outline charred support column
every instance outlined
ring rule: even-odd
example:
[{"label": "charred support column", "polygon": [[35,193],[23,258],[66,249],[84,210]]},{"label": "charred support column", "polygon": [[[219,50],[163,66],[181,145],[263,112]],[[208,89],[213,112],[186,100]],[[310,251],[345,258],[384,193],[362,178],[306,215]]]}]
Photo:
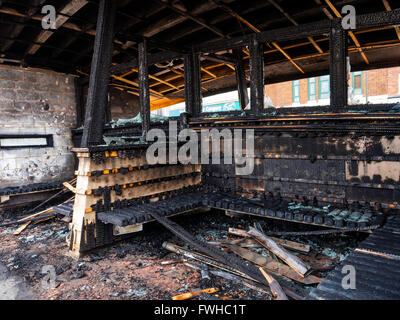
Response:
[{"label": "charred support column", "polygon": [[247,88],[246,77],[243,59],[242,49],[236,48],[233,51],[234,56],[237,61],[237,63],[235,67],[236,71],[236,76],[238,92],[239,100],[242,111],[243,110],[248,106],[249,100]]},{"label": "charred support column", "polygon": [[75,86],[75,93],[76,105],[77,123],[77,127],[79,127],[83,125],[84,116],[83,111],[84,111],[83,104],[83,87],[79,78],[76,78],[74,82]]},{"label": "charred support column", "polygon": [[150,102],[149,83],[148,66],[147,43],[145,39],[143,42],[139,43],[138,49],[139,49],[138,69],[139,77],[139,83],[140,93],[139,97],[140,107],[140,112],[142,120],[142,136],[146,137],[147,133],[150,129]]},{"label": "charred support column", "polygon": [[196,53],[190,53],[184,55],[184,70],[185,92],[185,98],[186,110],[191,116],[196,117],[201,113],[202,109],[202,104],[201,81],[201,74],[200,55]]},{"label": "charred support column", "polygon": [[330,35],[330,71],[331,107],[334,109],[342,108],[348,105],[348,90],[347,67],[347,61],[348,49],[347,45],[348,41],[347,35],[347,31],[342,28],[341,21],[340,19],[335,19],[332,24]]},{"label": "charred support column", "polygon": [[91,145],[97,145],[102,143],[105,118],[106,107],[108,103],[108,95],[109,71],[111,64],[113,45],[114,24],[116,9],[116,1],[112,0],[101,0],[99,6],[98,18],[96,30],[96,35],[92,60],[89,86],[86,109],[84,128],[81,147],[87,147]]},{"label": "charred support column", "polygon": [[260,114],[264,108],[264,68],[263,45],[258,42],[256,38],[254,37],[250,46],[249,45],[250,53],[250,94],[251,92],[250,100],[251,98],[250,107],[251,113],[256,114]]}]

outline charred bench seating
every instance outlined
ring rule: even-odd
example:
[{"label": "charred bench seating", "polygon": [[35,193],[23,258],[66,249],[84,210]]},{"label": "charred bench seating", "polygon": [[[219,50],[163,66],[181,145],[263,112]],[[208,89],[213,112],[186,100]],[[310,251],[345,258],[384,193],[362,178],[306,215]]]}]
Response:
[{"label": "charred bench seating", "polygon": [[380,225],[383,221],[383,214],[379,212],[368,209],[356,211],[327,207],[306,206],[281,200],[277,200],[271,203],[264,204],[256,201],[251,202],[247,199],[234,195],[224,195],[202,191],[195,191],[181,194],[164,199],[156,202],[128,203],[124,206],[119,203],[111,210],[102,212],[98,212],[97,216],[100,221],[122,227],[130,225],[148,222],[153,220],[151,212],[156,212],[164,216],[170,216],[205,207],[224,210],[268,218],[315,225],[337,228],[366,228],[375,225]]}]

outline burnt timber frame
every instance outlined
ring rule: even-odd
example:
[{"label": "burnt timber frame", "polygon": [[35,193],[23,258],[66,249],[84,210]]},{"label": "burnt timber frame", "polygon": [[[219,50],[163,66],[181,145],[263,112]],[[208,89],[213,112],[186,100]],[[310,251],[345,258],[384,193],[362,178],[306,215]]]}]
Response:
[{"label": "burnt timber frame", "polygon": [[139,44],[139,82],[140,96],[139,94],[140,111],[142,122],[142,136],[146,137],[148,132],[150,128],[150,100],[149,81],[148,66],[147,47],[147,43],[145,39],[144,41]]},{"label": "burnt timber frame", "polygon": [[330,81],[331,91],[330,89],[331,105],[332,109],[340,108],[347,105],[348,91],[347,54],[348,54],[347,45],[348,38],[347,35],[347,31],[342,28],[340,20],[334,20],[330,33],[330,71],[331,77]]},{"label": "burnt timber frame", "polygon": [[[103,6],[110,6],[109,1],[102,0],[99,12],[98,32],[93,60],[93,66],[89,85],[90,89],[86,111],[86,118],[82,146],[96,145],[100,143],[103,131],[106,105],[106,95],[109,74],[119,74],[140,67],[140,81],[141,113],[144,117],[143,130],[144,136],[150,126],[149,108],[148,79],[148,66],[165,61],[184,57],[184,71],[186,110],[191,118],[202,116],[207,117],[206,113],[201,112],[202,95],[201,84],[200,55],[216,58],[215,52],[233,49],[236,53],[230,63],[236,62],[237,85],[242,109],[246,103],[245,75],[241,65],[241,59],[237,56],[238,48],[248,47],[250,52],[250,78],[251,106],[249,114],[257,117],[264,109],[264,84],[268,83],[268,79],[264,79],[263,70],[263,44],[275,41],[282,41],[299,39],[326,34],[330,34],[330,46],[331,104],[330,109],[340,110],[347,106],[347,75],[346,68],[347,46],[347,32],[341,28],[341,19],[323,20],[296,26],[287,27],[233,38],[219,40],[194,46],[191,50],[183,49],[179,51],[167,50],[153,54],[146,55],[147,47],[142,41],[139,47],[139,58],[125,63],[107,68],[108,52],[111,52],[112,44],[111,32],[101,32],[105,24],[112,25],[112,16],[109,10],[103,10]],[[400,10],[395,10],[357,16],[356,23],[357,31],[374,27],[391,26],[400,24]],[[281,115],[290,110],[280,110]],[[94,105],[96,105],[96,113],[93,117]],[[237,113],[223,113],[227,116]],[[100,63],[101,59],[107,63]]]},{"label": "burnt timber frame", "polygon": [[264,63],[263,48],[263,44],[259,42],[254,36],[249,47],[250,55],[250,94],[251,98],[250,107],[250,112],[255,115],[259,115],[264,108]]},{"label": "burnt timber frame", "polygon": [[81,147],[87,147],[93,145],[97,145],[102,143],[106,112],[108,101],[109,67],[111,66],[112,56],[114,29],[114,24],[116,12],[116,5],[115,1],[109,0],[100,0],[98,15],[97,30],[90,77],[84,129],[81,145]]},{"label": "burnt timber frame", "polygon": [[249,100],[247,89],[247,85],[246,78],[245,68],[243,60],[243,54],[242,50],[235,48],[234,50],[233,48],[233,53],[237,61],[238,61],[235,67],[236,78],[237,84],[238,95],[241,108],[243,110],[248,106]]},{"label": "burnt timber frame", "polygon": [[191,116],[196,117],[201,113],[202,104],[201,87],[201,75],[200,54],[193,52],[184,55],[184,70],[185,90],[186,112],[190,114]]}]

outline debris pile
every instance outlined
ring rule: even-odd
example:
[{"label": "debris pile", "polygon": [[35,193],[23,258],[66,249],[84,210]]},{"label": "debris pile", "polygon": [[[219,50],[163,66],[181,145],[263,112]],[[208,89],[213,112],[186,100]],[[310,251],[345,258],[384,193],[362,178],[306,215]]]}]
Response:
[{"label": "debris pile", "polygon": [[[199,252],[168,242],[163,243],[162,247],[182,257],[183,264],[199,272],[202,278],[209,287],[202,290],[213,290],[214,279],[223,278],[238,284],[259,292],[266,299],[285,300],[289,299],[301,300],[307,297],[308,291],[323,281],[321,274],[332,269],[335,261],[338,263],[344,259],[346,253],[339,253],[331,248],[323,248],[309,240],[305,243],[267,236],[259,222],[255,222],[253,226],[249,226],[248,230],[233,228],[228,228],[228,236],[223,239],[214,239],[214,241],[203,242],[203,249],[195,240],[190,238],[181,228],[171,221],[167,224],[168,218],[158,217],[155,213],[154,217],[176,235],[196,248]],[[285,232],[289,235],[294,234],[304,235],[312,238],[320,234],[329,236],[332,230],[313,230],[315,231]],[[202,292],[198,290],[179,296],[179,299],[200,297]],[[229,259],[212,251],[207,254],[209,244],[222,252],[231,254]],[[249,268],[242,269],[240,263],[236,262],[237,257]],[[258,269],[263,278],[254,273],[254,267]],[[337,230],[332,232],[333,236],[343,233]],[[230,239],[231,236],[240,237],[235,239]],[[220,295],[213,295],[214,300]],[[210,296],[210,292],[205,292]]]},{"label": "debris pile", "polygon": [[[66,254],[65,238],[69,233],[68,227],[63,221],[52,219],[39,224],[32,222],[23,234],[13,235],[20,225],[11,225],[0,230],[2,245],[0,249],[0,261],[11,275],[24,280],[27,286],[35,295],[35,299],[88,299],[135,300],[184,298],[189,297],[195,300],[233,299],[238,300],[266,300],[276,298],[271,291],[269,283],[258,268],[262,267],[267,274],[274,278],[289,299],[304,299],[330,271],[336,267],[366,236],[362,233],[313,234],[321,231],[320,227],[295,224],[251,216],[241,215],[232,218],[215,210],[204,213],[179,216],[173,219],[196,239],[230,255],[234,255],[246,265],[252,264],[260,276],[258,281],[213,258],[208,257],[174,235],[156,222],[145,225],[144,231],[136,234],[129,238],[75,260]],[[252,237],[238,236],[239,232],[245,232],[254,226],[281,247],[310,267],[311,271],[303,277],[259,242]],[[42,289],[42,281],[45,276],[41,271],[44,265],[53,265],[56,272],[56,287],[51,289]],[[180,253],[172,252],[163,248],[163,243],[174,249]]]}]

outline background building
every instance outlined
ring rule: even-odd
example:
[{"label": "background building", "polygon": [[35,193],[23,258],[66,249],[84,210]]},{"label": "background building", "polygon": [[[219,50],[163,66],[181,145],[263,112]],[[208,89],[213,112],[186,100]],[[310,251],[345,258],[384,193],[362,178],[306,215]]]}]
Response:
[{"label": "background building", "polygon": [[[348,102],[354,104],[377,103],[391,103],[400,101],[400,67],[381,69],[351,73],[349,81],[350,90],[352,97]],[[270,97],[275,107],[311,106],[314,105],[325,105],[329,104],[330,96],[330,81],[329,76],[322,76],[273,84],[265,86],[266,90],[266,95]]]}]

